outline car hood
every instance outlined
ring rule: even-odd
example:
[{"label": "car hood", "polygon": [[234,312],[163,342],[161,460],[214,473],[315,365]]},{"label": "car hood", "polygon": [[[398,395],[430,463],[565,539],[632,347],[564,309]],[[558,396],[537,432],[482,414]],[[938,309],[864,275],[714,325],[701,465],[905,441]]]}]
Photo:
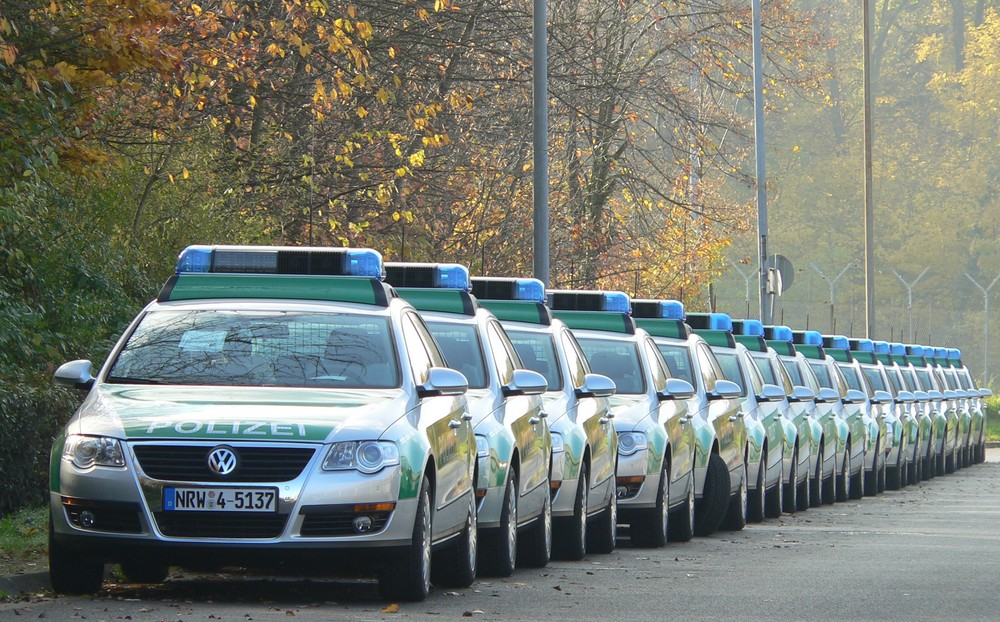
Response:
[{"label": "car hood", "polygon": [[636,426],[646,418],[650,416],[651,410],[650,397],[644,394],[617,394],[609,398],[609,411],[614,414],[616,427],[620,431],[625,431]]},{"label": "car hood", "polygon": [[101,435],[131,440],[164,439],[311,441],[378,439],[384,431],[409,410],[408,398],[404,390],[345,390],[257,387],[165,387],[102,385],[92,391],[67,428],[69,433]]}]

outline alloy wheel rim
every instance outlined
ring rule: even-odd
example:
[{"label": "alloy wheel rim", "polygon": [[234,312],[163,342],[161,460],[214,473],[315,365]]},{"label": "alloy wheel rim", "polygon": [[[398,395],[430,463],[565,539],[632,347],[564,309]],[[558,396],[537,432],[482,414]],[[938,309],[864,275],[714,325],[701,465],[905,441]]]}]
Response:
[{"label": "alloy wheel rim", "polygon": [[661,516],[661,525],[665,539],[668,535],[669,503],[668,475],[664,470],[661,474],[660,494],[662,499]]},{"label": "alloy wheel rim", "polygon": [[430,508],[430,502],[429,495],[425,495],[424,499],[425,505],[425,510],[423,518],[423,528],[421,536],[421,548],[422,566],[421,570],[422,580],[425,591],[429,591],[431,580],[431,548],[430,535],[431,529]]},{"label": "alloy wheel rim", "polygon": [[478,548],[477,529],[477,521],[475,505],[473,504],[470,510],[468,521],[468,529],[469,533],[468,538],[468,561],[470,569],[476,569]]},{"label": "alloy wheel rim", "polygon": [[517,538],[517,512],[518,506],[516,486],[513,485],[513,479],[509,485],[508,506],[508,515],[509,519],[507,532],[508,554],[508,558],[512,563],[516,560]]},{"label": "alloy wheel rim", "polygon": [[587,517],[589,502],[589,483],[585,478],[579,482],[579,485],[583,487],[582,502],[580,510],[579,523],[578,527],[580,536],[580,541],[585,543],[587,532]]}]

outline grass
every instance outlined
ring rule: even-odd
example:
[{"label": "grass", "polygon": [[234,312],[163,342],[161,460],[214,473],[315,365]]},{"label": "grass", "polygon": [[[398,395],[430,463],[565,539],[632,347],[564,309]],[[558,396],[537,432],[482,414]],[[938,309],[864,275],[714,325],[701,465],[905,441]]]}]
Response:
[{"label": "grass", "polygon": [[1000,396],[995,395],[985,399],[986,425],[986,441],[1000,441]]},{"label": "grass", "polygon": [[47,548],[48,508],[44,506],[22,510],[0,518],[0,575],[14,574],[20,572],[29,572],[33,570],[44,570],[47,565]]}]

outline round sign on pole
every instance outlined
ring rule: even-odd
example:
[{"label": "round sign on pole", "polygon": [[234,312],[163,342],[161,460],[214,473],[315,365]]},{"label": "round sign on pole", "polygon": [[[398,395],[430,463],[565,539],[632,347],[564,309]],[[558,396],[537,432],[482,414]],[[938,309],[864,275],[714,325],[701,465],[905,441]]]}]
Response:
[{"label": "round sign on pole", "polygon": [[785,256],[778,254],[774,254],[768,256],[764,266],[764,270],[776,269],[780,275],[781,281],[781,290],[786,291],[791,288],[794,278],[794,269],[790,260]]}]

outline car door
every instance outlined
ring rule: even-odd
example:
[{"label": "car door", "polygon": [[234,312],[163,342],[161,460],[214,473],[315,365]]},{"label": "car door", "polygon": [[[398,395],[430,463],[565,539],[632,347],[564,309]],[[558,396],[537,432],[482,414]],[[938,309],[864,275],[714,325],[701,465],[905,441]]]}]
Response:
[{"label": "car door", "polygon": [[[610,490],[614,483],[616,447],[614,428],[608,415],[608,398],[584,397],[576,400],[576,420],[584,429],[591,452],[591,493],[596,500],[604,500],[615,491]],[[570,372],[569,380],[575,393],[583,386],[585,375],[590,372],[589,365],[576,340],[568,329],[563,329],[559,337]]]},{"label": "car door", "polygon": [[715,430],[720,447],[720,455],[725,461],[731,474],[731,481],[738,482],[741,477],[740,470],[743,464],[743,452],[746,442],[745,426],[742,421],[741,400],[737,398],[712,398],[716,383],[725,377],[717,360],[706,343],[699,341],[694,348],[698,362],[697,366],[708,398],[708,406],[705,416]]},{"label": "car door", "polygon": [[[666,430],[671,448],[671,497],[674,498],[673,491],[687,491],[685,482],[694,468],[695,443],[693,426],[689,422],[691,415],[687,408],[688,400],[660,400],[658,421]],[[656,344],[651,338],[647,338],[643,343],[644,357],[650,367],[655,392],[660,393],[665,389],[669,376],[666,365]]]}]

